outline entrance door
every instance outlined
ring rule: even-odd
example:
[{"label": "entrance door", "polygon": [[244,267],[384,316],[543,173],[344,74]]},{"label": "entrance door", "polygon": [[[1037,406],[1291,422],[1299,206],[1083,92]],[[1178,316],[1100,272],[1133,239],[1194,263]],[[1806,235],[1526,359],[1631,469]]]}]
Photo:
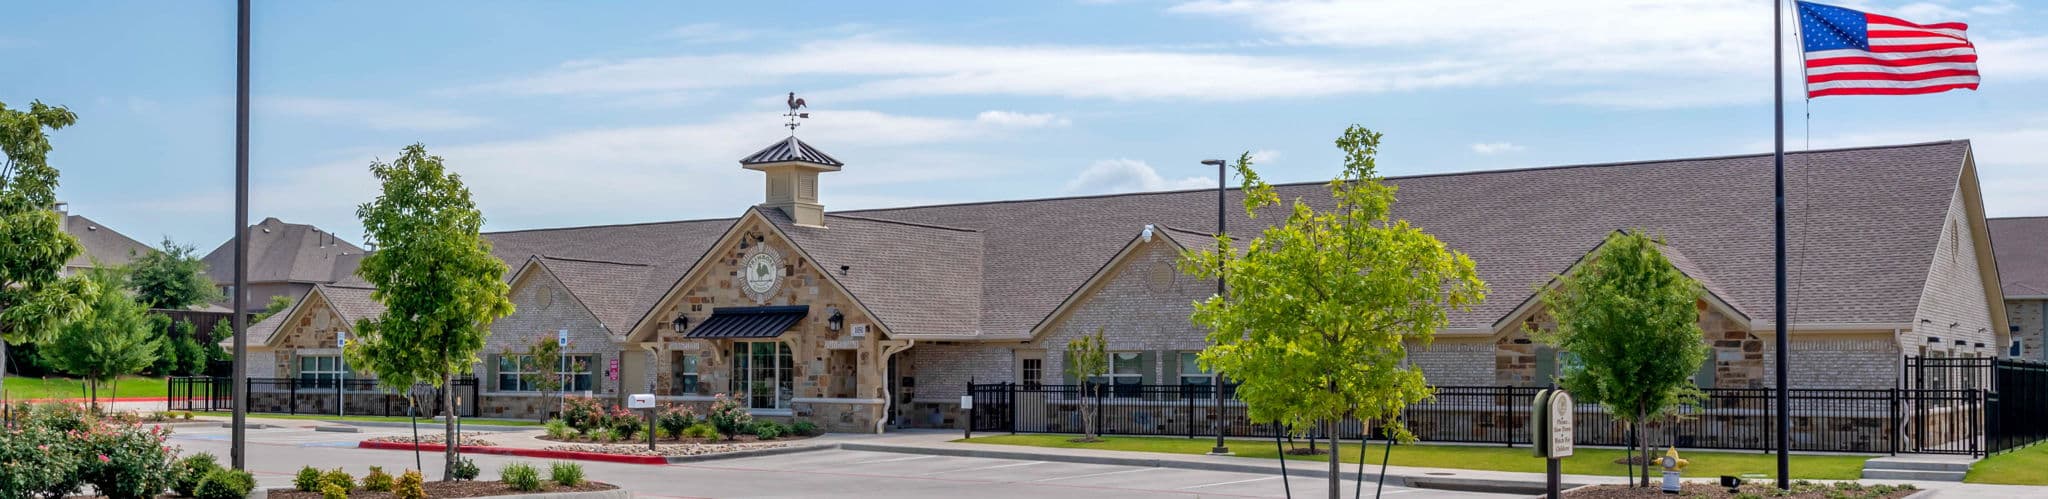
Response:
[{"label": "entrance door", "polygon": [[652,388],[649,384],[647,374],[649,352],[627,350],[620,353],[620,368],[618,385],[620,389],[619,397],[623,400],[632,394],[652,393]]}]

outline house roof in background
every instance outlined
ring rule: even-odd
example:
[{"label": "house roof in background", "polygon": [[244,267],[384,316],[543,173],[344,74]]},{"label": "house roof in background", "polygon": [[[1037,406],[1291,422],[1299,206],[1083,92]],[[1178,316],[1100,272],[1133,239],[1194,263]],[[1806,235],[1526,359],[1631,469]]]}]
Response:
[{"label": "house roof in background", "polygon": [[[248,234],[249,248],[247,281],[251,283],[281,282],[330,283],[349,276],[359,264],[364,250],[349,242],[311,225],[287,223],[271,216],[250,227]],[[204,257],[209,277],[219,284],[233,281],[233,240],[229,239]]]},{"label": "house roof in background", "polygon": [[2038,217],[1994,218],[1987,221],[2004,294],[2009,297],[2048,297],[2048,216]]},{"label": "house roof in background", "polygon": [[67,267],[80,268],[94,267],[96,261],[100,267],[126,265],[138,257],[155,251],[155,249],[82,215],[62,213],[63,230],[79,242],[85,251],[65,262]]}]

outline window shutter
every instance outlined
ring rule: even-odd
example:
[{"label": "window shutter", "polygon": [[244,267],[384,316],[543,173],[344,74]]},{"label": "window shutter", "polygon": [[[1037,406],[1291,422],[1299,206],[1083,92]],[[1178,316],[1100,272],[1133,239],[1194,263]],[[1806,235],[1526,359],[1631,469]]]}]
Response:
[{"label": "window shutter", "polygon": [[1697,387],[1702,388],[1715,388],[1717,383],[1717,363],[1711,352],[1708,359],[1704,361],[1696,373],[1694,379]]},{"label": "window shutter", "polygon": [[498,385],[498,379],[497,375],[499,362],[499,356],[496,354],[487,354],[484,360],[485,368],[483,369],[484,375],[480,383],[484,390],[493,391],[497,391],[501,389]]},{"label": "window shutter", "polygon": [[591,364],[588,370],[591,374],[591,390],[593,394],[602,394],[605,390],[605,383],[608,379],[609,366],[602,353],[591,355]]},{"label": "window shutter", "polygon": [[1546,346],[1539,346],[1535,352],[1535,373],[1532,383],[1536,386],[1547,386],[1551,384],[1556,374],[1556,365],[1557,355],[1553,348]]},{"label": "window shutter", "polygon": [[1073,374],[1074,359],[1070,352],[1062,351],[1061,356],[1062,361],[1061,368],[1061,374],[1062,384],[1067,385],[1077,385],[1077,380]]},{"label": "window shutter", "polygon": [[1179,352],[1167,350],[1163,350],[1158,353],[1161,359],[1161,375],[1163,380],[1168,380],[1168,384],[1180,384]]},{"label": "window shutter", "polygon": [[1154,361],[1155,352],[1151,351],[1140,351],[1138,354],[1138,360],[1141,383],[1139,384],[1148,385],[1156,384],[1158,377],[1157,365]]}]

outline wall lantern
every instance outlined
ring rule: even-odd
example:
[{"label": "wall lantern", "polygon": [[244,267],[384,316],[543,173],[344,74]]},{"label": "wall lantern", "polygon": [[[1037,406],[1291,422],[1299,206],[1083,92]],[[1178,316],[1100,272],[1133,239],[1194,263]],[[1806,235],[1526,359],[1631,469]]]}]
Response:
[{"label": "wall lantern", "polygon": [[840,331],[844,323],[844,316],[840,311],[835,308],[830,310],[831,314],[827,321],[828,329],[831,331]]},{"label": "wall lantern", "polygon": [[672,326],[675,333],[683,333],[688,329],[689,319],[686,315],[679,314],[672,322]]}]

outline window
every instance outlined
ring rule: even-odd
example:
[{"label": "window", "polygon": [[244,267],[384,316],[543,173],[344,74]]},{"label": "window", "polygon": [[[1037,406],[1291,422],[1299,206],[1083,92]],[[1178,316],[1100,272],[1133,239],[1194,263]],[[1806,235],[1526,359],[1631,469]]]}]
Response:
[{"label": "window", "polygon": [[1021,360],[1021,369],[1022,385],[1028,389],[1037,389],[1042,386],[1043,372],[1043,359],[1035,358],[1027,358]]},{"label": "window", "polygon": [[304,387],[334,387],[336,382],[348,377],[346,372],[342,367],[342,361],[339,355],[307,355],[298,357],[298,378]]},{"label": "window", "polygon": [[1178,375],[1179,383],[1183,385],[1213,385],[1215,378],[1214,373],[1206,369],[1201,368],[1198,361],[1198,352],[1179,352],[1178,357]]},{"label": "window", "polygon": [[[2014,357],[2019,357],[2023,355],[2023,349],[2022,342],[2017,339],[2013,339],[2009,348],[2009,356]],[[2015,331],[2018,327],[2014,327]]]},{"label": "window", "polygon": [[1143,380],[1143,371],[1146,367],[1143,362],[1143,354],[1139,352],[1114,352],[1110,354],[1111,360],[1111,369],[1107,376],[1113,385],[1140,385]]},{"label": "window", "polygon": [[[497,390],[502,391],[538,391],[538,387],[532,381],[542,373],[542,367],[529,355],[507,355],[499,357],[497,372]],[[568,392],[587,391],[594,390],[594,376],[591,369],[595,363],[592,355],[563,355],[560,365],[556,367],[557,375],[562,381],[556,390]]]},{"label": "window", "polygon": [[789,345],[778,342],[734,342],[732,357],[734,361],[732,375],[733,393],[744,398],[752,409],[785,409],[793,396],[792,355]]},{"label": "window", "polygon": [[683,395],[691,395],[698,394],[699,384],[699,374],[698,370],[699,356],[692,353],[675,352],[674,357],[674,377],[672,394]]}]

